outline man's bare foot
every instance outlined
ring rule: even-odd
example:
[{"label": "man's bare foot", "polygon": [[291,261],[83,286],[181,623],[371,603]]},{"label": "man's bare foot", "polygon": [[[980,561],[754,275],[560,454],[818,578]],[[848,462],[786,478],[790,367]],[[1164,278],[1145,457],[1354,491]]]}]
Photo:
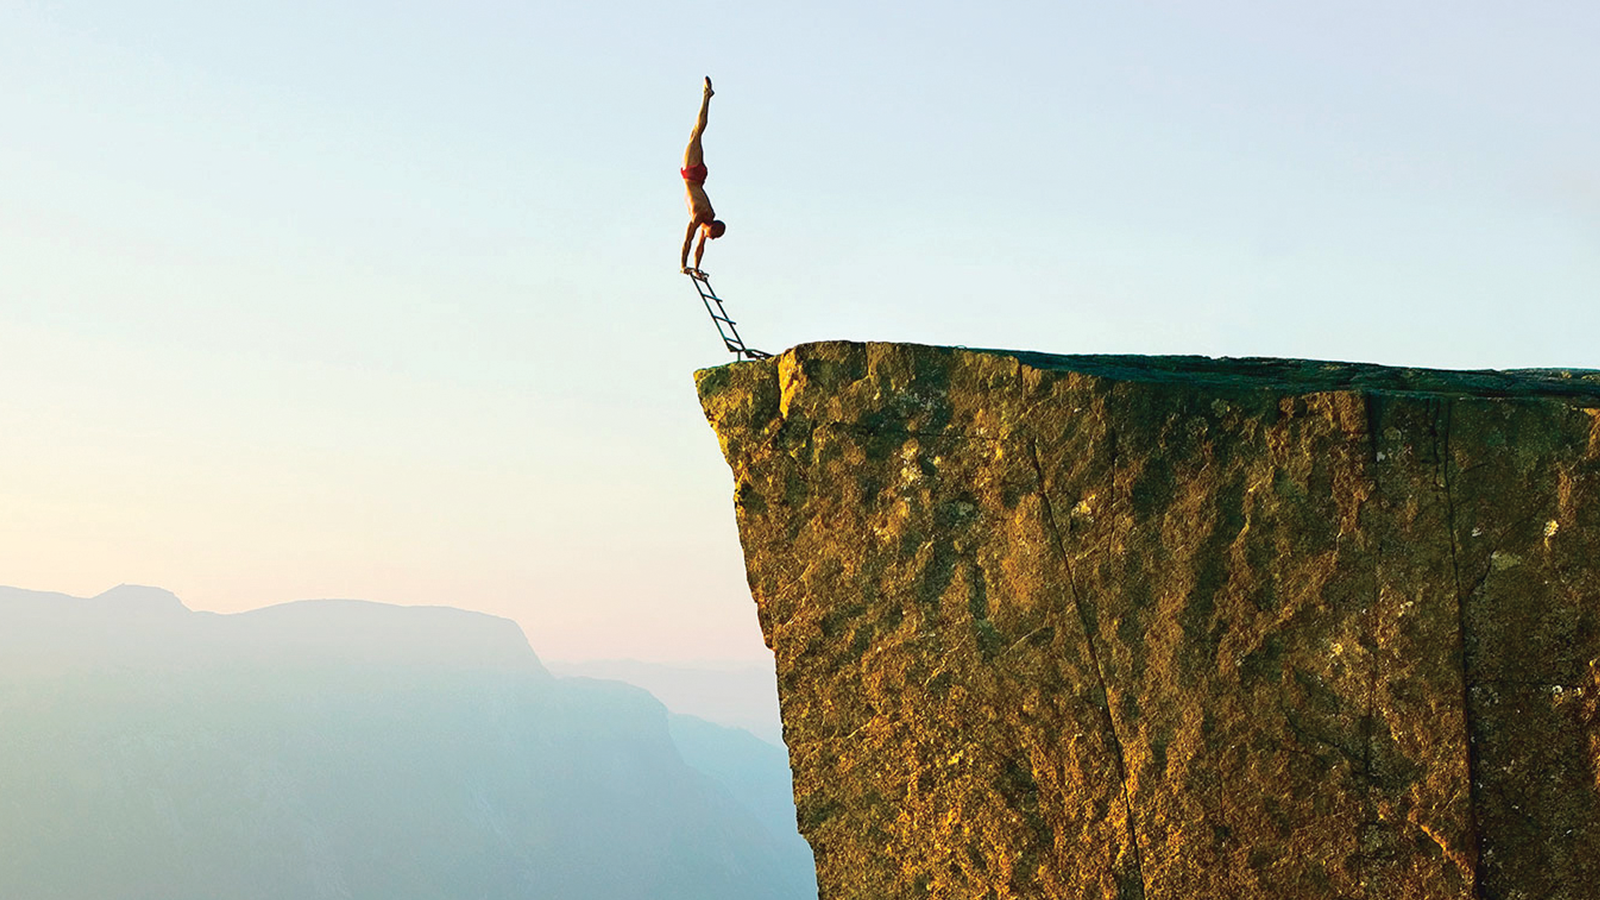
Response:
[{"label": "man's bare foot", "polygon": [[704,94],[706,97],[710,97],[714,95],[710,78],[706,75],[704,86]]}]

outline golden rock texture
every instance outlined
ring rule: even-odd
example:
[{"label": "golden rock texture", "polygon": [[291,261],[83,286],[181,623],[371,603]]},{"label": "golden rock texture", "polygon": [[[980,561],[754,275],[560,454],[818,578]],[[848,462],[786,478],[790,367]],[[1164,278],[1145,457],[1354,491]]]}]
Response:
[{"label": "golden rock texture", "polygon": [[1600,375],[1559,372],[1448,372],[1300,361],[1008,354],[894,344],[823,343],[696,373],[701,399],[735,477],[738,524],[762,629],[775,656],[802,831],[815,848],[822,898],[1162,898],[1600,898]]}]

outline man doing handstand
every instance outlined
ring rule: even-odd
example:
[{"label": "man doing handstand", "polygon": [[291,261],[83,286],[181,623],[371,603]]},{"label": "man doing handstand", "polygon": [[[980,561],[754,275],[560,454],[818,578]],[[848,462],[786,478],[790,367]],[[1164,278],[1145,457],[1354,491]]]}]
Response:
[{"label": "man doing handstand", "polygon": [[[707,170],[704,164],[701,140],[706,127],[709,101],[714,94],[710,79],[706,76],[699,114],[683,158],[683,166],[680,171],[685,183],[686,199],[691,218],[683,245],[680,263],[683,273],[699,272],[707,238],[715,239],[723,235],[726,225],[716,218],[712,205],[704,189]],[[688,264],[689,251],[697,229],[701,232],[698,244],[695,248],[693,271]]]}]

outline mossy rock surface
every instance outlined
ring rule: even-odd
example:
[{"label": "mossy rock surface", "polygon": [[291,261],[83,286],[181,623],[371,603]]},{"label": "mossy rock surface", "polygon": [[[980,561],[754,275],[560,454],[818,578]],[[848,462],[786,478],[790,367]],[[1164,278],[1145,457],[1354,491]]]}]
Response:
[{"label": "mossy rock surface", "polygon": [[696,373],[702,402],[730,465],[751,591],[776,661],[802,831],[814,846],[823,898],[1172,898],[1586,898],[1600,895],[1600,376],[1575,371],[1455,372],[1292,360],[1072,356],[832,341]]}]

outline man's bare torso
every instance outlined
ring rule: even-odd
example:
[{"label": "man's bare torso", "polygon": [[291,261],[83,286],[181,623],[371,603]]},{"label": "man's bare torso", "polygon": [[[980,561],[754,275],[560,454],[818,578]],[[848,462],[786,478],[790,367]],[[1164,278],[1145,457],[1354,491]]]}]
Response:
[{"label": "man's bare torso", "polygon": [[692,220],[698,224],[708,224],[715,218],[714,210],[702,184],[685,180],[686,194],[686,204]]}]

